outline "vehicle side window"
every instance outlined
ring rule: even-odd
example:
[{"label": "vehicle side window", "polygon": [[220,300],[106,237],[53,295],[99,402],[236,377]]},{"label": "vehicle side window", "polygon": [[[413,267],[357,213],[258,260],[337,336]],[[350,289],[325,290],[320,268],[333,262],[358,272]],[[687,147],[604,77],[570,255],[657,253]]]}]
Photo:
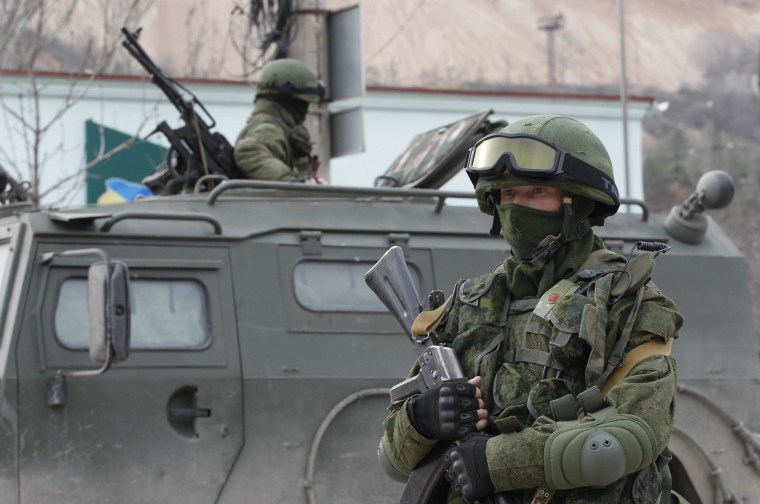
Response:
[{"label": "vehicle side window", "polygon": [[[130,279],[131,326],[131,349],[196,349],[208,346],[211,336],[211,327],[206,289],[200,281],[187,279]],[[87,349],[89,340],[89,328],[87,306],[87,282],[86,278],[68,277],[61,285],[55,309],[54,325],[56,337],[64,347],[74,349]]]},{"label": "vehicle side window", "polygon": [[[294,289],[297,300],[303,307],[311,311],[326,312],[387,312],[387,309],[366,284],[364,275],[373,266],[374,262],[320,261],[302,261],[294,267]],[[415,267],[410,267],[410,271],[419,294],[420,288],[419,275]]]}]

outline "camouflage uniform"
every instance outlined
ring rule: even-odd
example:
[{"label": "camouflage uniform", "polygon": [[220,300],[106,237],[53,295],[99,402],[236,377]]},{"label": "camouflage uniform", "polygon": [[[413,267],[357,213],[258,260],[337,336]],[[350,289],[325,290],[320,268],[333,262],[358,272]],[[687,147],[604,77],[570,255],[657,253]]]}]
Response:
[{"label": "camouflage uniform", "polygon": [[[650,355],[639,362],[602,397],[598,392],[615,366],[607,363],[650,341],[668,342],[676,338],[683,321],[673,302],[661,293],[649,279],[650,270],[623,289],[616,289],[611,272],[623,270],[627,258],[606,250],[602,242],[592,231],[582,236],[564,243],[544,265],[510,257],[489,274],[459,282],[436,333],[439,341],[455,350],[466,377],[482,376],[481,389],[488,417],[486,454],[488,474],[496,492],[507,492],[510,502],[530,502],[539,488],[556,490],[552,503],[620,502],[641,504],[658,502],[661,491],[661,475],[657,465],[659,455],[664,452],[674,425],[674,400],[676,393],[675,359],[665,354]],[[635,424],[640,432],[648,432],[638,453],[627,452],[626,473],[614,482],[600,486],[581,485],[560,472],[551,440],[582,426],[599,425],[609,421]],[[428,439],[417,432],[405,406],[410,399],[390,405],[381,447],[392,467],[400,473],[409,474],[439,440]],[[548,320],[534,313],[537,301],[563,279],[569,278],[584,288],[560,297]],[[448,502],[464,502],[453,490],[449,490]],[[596,403],[582,401],[582,396],[599,398]],[[570,406],[561,415],[559,403]],[[596,394],[583,394],[588,389]]]},{"label": "camouflage uniform", "polygon": [[[554,335],[555,344],[559,333],[531,316],[535,301],[543,292],[511,302],[506,314],[509,286],[503,266],[493,273],[458,282],[454,290],[453,302],[437,333],[439,340],[455,349],[466,376],[483,376],[481,388],[489,415],[488,432],[498,436],[488,442],[487,456],[491,478],[497,491],[518,491],[520,495],[532,496],[537,487],[548,487],[545,476],[544,451],[546,440],[560,426],[553,420],[549,402],[568,394],[576,396],[586,388],[584,377],[590,346],[582,344],[576,332],[563,346],[551,346],[551,354],[567,368],[563,373],[550,367],[544,377],[544,367],[533,363],[514,361],[513,348],[524,348],[548,352]],[[652,452],[655,457],[664,450],[674,425],[674,399],[676,391],[675,363],[671,356],[660,355],[646,359],[609,391],[605,399],[618,413],[636,416],[646,422],[656,437],[657,443]],[[672,303],[650,281],[643,289],[641,301],[625,352],[655,337],[666,341],[676,337],[683,320]],[[637,472],[601,490],[587,487],[557,492],[554,502],[657,502],[644,499],[634,501],[633,493],[659,495],[659,476],[652,458],[636,483]],[[403,470],[409,473],[437,442],[420,436],[411,425],[403,403],[392,404],[385,425],[385,441]],[[603,361],[608,360],[629,316],[635,297],[634,292],[609,308]],[[581,324],[582,308],[591,299],[579,296],[568,301],[557,316],[561,325],[577,327]],[[593,243],[596,250],[602,247],[597,238]],[[454,497],[449,502],[461,502]]]},{"label": "camouflage uniform", "polygon": [[246,125],[237,138],[234,151],[235,163],[248,178],[254,179],[280,181],[294,181],[301,175],[305,175],[309,170],[309,161],[312,145],[309,133],[303,124],[305,111],[300,114],[281,102],[264,97],[257,97],[253,111]]},{"label": "camouflage uniform", "polygon": [[311,154],[312,146],[310,135],[304,124],[310,103],[316,103],[325,97],[325,87],[304,63],[294,59],[285,58],[275,60],[267,64],[262,71],[254,103],[254,110],[246,125],[237,138],[234,150],[235,162],[244,175],[252,179],[279,181],[304,181],[312,168]]}]

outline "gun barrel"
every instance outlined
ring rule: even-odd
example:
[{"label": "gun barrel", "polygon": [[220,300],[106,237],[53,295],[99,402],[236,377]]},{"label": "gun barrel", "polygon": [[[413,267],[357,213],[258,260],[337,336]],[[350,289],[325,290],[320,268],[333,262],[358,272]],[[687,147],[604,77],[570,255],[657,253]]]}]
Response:
[{"label": "gun barrel", "polygon": [[152,76],[156,74],[161,74],[161,72],[139,43],[137,39],[139,32],[130,32],[127,27],[122,27],[121,30],[124,35],[126,40],[121,43],[127,50]]},{"label": "gun barrel", "polygon": [[[180,112],[186,122],[190,122],[191,118],[203,123],[202,119],[195,114],[192,103],[184,99],[181,92],[177,89],[178,84],[173,81],[166,76],[145,51],[138,41],[139,29],[135,32],[131,32],[126,27],[122,27],[121,30],[126,39],[121,43],[134,59],[136,59],[149,75],[152,82],[160,88],[171,102]],[[214,127],[214,119],[208,116],[212,124],[207,128]]]}]

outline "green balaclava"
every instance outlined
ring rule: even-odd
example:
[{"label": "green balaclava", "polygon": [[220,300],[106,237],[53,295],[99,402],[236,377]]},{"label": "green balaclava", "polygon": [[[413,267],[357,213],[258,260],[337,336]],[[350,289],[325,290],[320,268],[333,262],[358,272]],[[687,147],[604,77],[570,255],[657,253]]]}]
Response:
[{"label": "green balaclava", "polygon": [[[601,247],[601,242],[595,242],[593,233],[589,232],[588,222],[587,218],[593,208],[593,201],[575,196],[569,205],[572,213],[569,219],[569,229],[576,230],[569,239],[560,241],[565,217],[566,209],[555,211],[543,211],[516,204],[497,205],[496,207],[505,239],[511,247],[511,254],[503,264],[508,275],[510,290],[517,298],[534,296],[542,293],[560,280],[577,271],[590,252]],[[536,261],[536,254],[542,252],[550,251],[546,258]],[[557,249],[551,249],[552,245],[556,245]]]},{"label": "green balaclava", "polygon": [[256,106],[256,110],[264,111],[271,114],[280,115],[284,112],[292,120],[294,124],[301,124],[305,121],[309,106],[309,102],[285,96],[265,95],[256,95],[254,102]]},{"label": "green balaclava", "polygon": [[[512,254],[517,258],[523,260],[532,260],[542,247],[557,239],[562,234],[565,217],[564,209],[556,211],[547,211],[535,209],[517,204],[512,203],[503,205],[496,205],[496,210],[505,239],[512,249]],[[578,239],[587,233],[589,228],[586,220],[593,209],[593,202],[582,197],[573,197],[570,204],[571,214],[569,218],[569,230],[575,231],[573,238]]]}]

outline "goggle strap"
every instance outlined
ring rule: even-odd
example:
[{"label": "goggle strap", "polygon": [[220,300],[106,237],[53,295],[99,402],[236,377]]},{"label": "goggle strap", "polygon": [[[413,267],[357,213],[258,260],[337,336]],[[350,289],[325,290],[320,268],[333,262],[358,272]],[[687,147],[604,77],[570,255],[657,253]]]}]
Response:
[{"label": "goggle strap", "polygon": [[274,83],[264,89],[270,89],[287,95],[304,94],[316,95],[323,100],[326,93],[326,89],[319,81],[316,87],[298,87],[289,81],[284,82],[286,83],[280,84]]},{"label": "goggle strap", "polygon": [[589,186],[613,197],[614,201],[618,202],[619,198],[615,184],[609,179],[599,170],[591,165],[571,155],[565,155],[562,167],[562,171],[571,177]]}]

